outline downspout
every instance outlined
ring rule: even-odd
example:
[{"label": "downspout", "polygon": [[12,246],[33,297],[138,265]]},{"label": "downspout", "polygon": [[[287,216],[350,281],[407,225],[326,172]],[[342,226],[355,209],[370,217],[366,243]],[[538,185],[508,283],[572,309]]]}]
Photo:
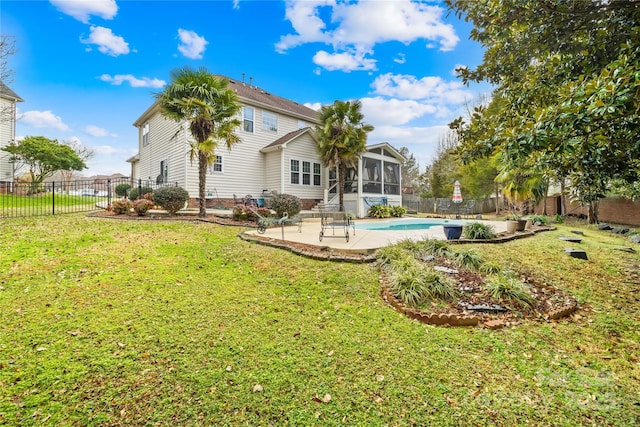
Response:
[{"label": "downspout", "polygon": [[280,171],[281,169],[280,184],[280,189],[279,191],[282,195],[285,191],[284,187],[285,171],[285,161],[284,150],[282,146],[279,147],[280,153],[280,160],[281,164]]}]

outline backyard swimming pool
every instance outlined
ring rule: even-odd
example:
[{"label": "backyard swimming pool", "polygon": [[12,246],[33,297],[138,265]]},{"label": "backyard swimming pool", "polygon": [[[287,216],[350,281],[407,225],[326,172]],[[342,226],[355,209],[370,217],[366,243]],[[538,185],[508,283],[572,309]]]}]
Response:
[{"label": "backyard swimming pool", "polygon": [[452,225],[466,225],[469,221],[461,220],[455,220],[431,218],[409,218],[405,219],[388,220],[374,221],[356,221],[355,229],[364,230],[387,230],[391,231],[402,230],[415,230],[428,229],[435,226]]}]

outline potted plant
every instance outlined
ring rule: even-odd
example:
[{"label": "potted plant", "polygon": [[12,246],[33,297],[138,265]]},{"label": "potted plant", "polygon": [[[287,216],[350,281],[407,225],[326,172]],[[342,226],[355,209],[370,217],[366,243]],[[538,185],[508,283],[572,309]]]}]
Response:
[{"label": "potted plant", "polygon": [[446,239],[449,240],[455,240],[460,238],[462,234],[463,229],[463,225],[453,224],[444,224],[443,227]]}]

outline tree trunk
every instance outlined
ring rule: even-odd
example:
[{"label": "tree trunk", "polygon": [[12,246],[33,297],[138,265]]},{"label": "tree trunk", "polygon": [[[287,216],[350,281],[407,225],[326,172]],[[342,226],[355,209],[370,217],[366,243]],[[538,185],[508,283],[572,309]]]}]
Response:
[{"label": "tree trunk", "polygon": [[345,172],[346,166],[342,161],[337,165],[338,177],[338,183],[339,205],[339,211],[344,211],[344,190]]},{"label": "tree trunk", "polygon": [[496,215],[499,215],[500,213],[500,199],[499,188],[498,183],[495,183],[495,187],[496,203]]},{"label": "tree trunk", "polygon": [[561,190],[561,211],[560,213],[562,217],[566,216],[567,210],[566,204],[565,193],[566,185],[565,178],[563,177],[560,182]]},{"label": "tree trunk", "polygon": [[599,201],[593,201],[589,204],[588,219],[588,223],[591,224],[596,224],[600,221],[598,221]]},{"label": "tree trunk", "polygon": [[198,153],[198,169],[199,181],[198,186],[199,208],[199,212],[198,216],[203,219],[206,215],[206,201],[205,196],[206,178],[207,162],[207,158],[206,154],[199,150]]}]

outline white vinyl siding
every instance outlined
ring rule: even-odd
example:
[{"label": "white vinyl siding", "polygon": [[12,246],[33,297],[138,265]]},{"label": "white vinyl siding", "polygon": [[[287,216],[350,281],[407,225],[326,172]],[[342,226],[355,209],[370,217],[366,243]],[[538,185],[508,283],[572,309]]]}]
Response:
[{"label": "white vinyl siding", "polygon": [[[277,116],[277,133],[262,129],[262,113],[266,111],[263,105],[244,104],[238,117],[242,123],[236,131],[241,141],[227,149],[224,143],[219,143],[215,154],[221,157],[222,162],[220,166],[212,165],[206,175],[205,191],[209,192],[215,190],[217,196],[223,199],[231,199],[233,194],[242,197],[248,194],[258,198],[265,189],[268,193],[275,192],[293,194],[302,198],[322,199],[323,187],[315,185],[314,167],[312,162],[318,162],[315,140],[308,134],[302,135],[279,150],[270,151],[266,153],[260,151],[280,137],[298,129],[298,118],[279,111],[269,111]],[[159,164],[161,160],[167,160],[169,165],[168,178],[169,183],[177,182],[189,192],[191,198],[198,198],[198,163],[196,157],[192,162],[189,157],[189,146],[188,142],[191,138],[187,123],[179,124],[161,116],[159,110],[155,110],[140,118],[136,124],[140,130],[139,153],[140,161],[136,166],[136,178],[155,180],[159,172]],[[290,185],[290,158],[311,162],[311,185]],[[149,121],[151,141],[147,147],[142,145],[142,127],[145,121]],[[245,132],[244,127],[249,122],[253,132]],[[215,167],[222,168],[221,172],[216,171]],[[255,126],[256,119],[260,125]]]},{"label": "white vinyl siding", "polygon": [[[10,117],[6,117],[8,120],[0,120],[0,147],[7,147],[15,138],[15,103],[5,98],[0,98],[0,111],[10,111]],[[11,181],[13,176],[13,169],[14,165],[9,161],[11,154],[5,151],[0,150],[0,181]]]}]

